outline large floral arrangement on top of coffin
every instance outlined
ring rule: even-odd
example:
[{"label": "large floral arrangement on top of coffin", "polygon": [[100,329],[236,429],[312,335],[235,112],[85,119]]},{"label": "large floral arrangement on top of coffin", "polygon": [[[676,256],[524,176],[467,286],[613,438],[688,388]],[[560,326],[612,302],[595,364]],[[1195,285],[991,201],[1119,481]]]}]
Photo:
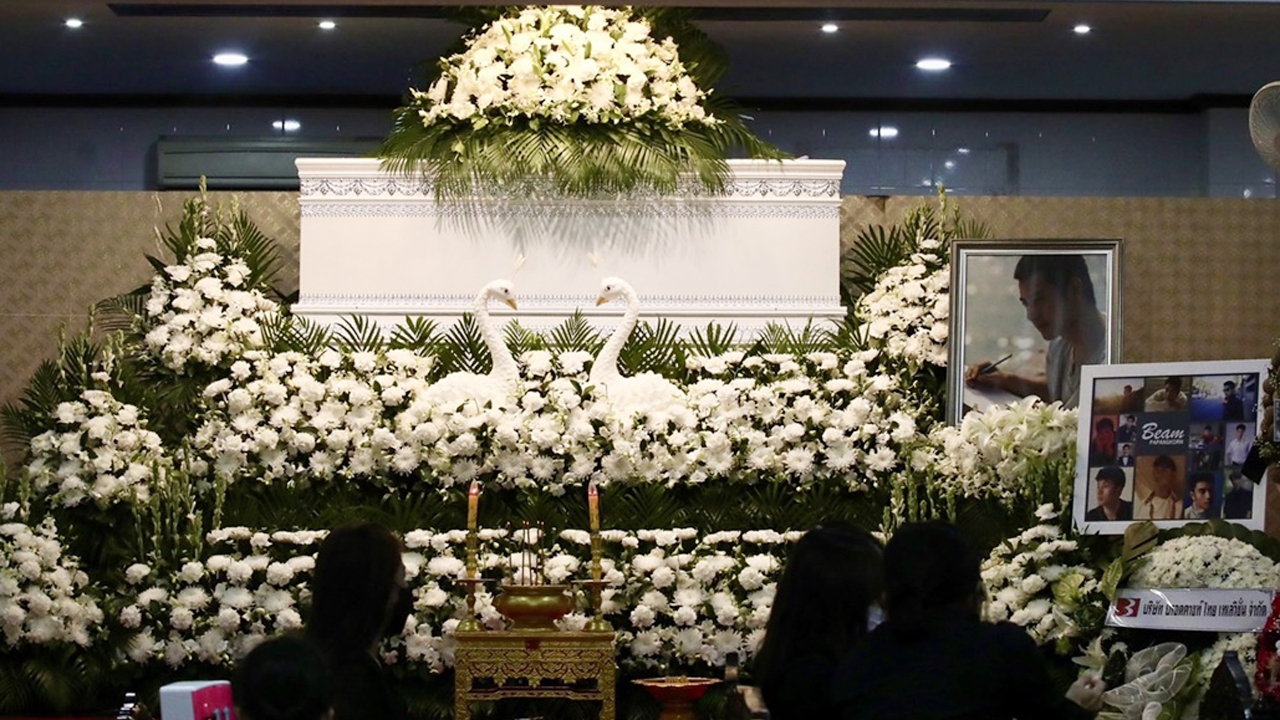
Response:
[{"label": "large floral arrangement on top of coffin", "polygon": [[387,169],[402,173],[422,172],[433,184],[438,199],[458,199],[478,193],[525,194],[531,191],[554,196],[609,197],[636,192],[671,194],[680,189],[682,176],[690,176],[704,192],[723,192],[729,171],[724,159],[731,148],[740,148],[752,157],[777,158],[782,155],[748,131],[729,102],[713,97],[710,87],[722,66],[704,35],[668,10],[589,6],[511,8],[463,37],[464,50],[440,60],[426,90],[411,89],[406,104],[397,111],[394,128],[379,152]]}]

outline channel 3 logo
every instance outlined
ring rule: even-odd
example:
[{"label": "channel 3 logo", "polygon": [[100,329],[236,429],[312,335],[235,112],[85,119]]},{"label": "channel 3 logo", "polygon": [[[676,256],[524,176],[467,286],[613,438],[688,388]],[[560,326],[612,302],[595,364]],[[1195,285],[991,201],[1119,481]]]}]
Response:
[{"label": "channel 3 logo", "polygon": [[1141,600],[1138,598],[1117,598],[1114,603],[1114,616],[1121,618],[1129,618],[1138,616]]}]

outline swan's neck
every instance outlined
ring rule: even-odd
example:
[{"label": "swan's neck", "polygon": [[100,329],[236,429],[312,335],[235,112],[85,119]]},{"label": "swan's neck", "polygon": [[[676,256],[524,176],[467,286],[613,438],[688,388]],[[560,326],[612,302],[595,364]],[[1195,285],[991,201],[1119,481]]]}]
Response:
[{"label": "swan's neck", "polygon": [[488,310],[488,302],[489,298],[487,293],[481,293],[476,299],[473,312],[484,341],[490,353],[492,361],[492,369],[489,375],[504,382],[514,382],[518,377],[518,368],[509,350],[499,329],[495,327]]},{"label": "swan's neck", "polygon": [[590,377],[593,384],[620,377],[617,360],[631,333],[638,322],[640,305],[638,297],[632,288],[626,286],[623,291],[626,302],[626,309],[620,323],[602,349],[593,365]]}]

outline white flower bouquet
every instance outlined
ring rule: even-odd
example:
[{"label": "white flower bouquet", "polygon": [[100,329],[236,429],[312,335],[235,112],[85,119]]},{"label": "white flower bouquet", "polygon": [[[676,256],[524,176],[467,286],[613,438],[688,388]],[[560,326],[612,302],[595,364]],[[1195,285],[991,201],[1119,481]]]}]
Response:
[{"label": "white flower bouquet", "polygon": [[409,103],[398,111],[395,126],[380,153],[394,171],[424,171],[434,183],[438,198],[458,199],[474,192],[503,191],[515,198],[532,189],[568,196],[614,196],[635,190],[675,193],[684,174],[710,192],[723,191],[728,171],[724,161],[728,147],[743,146],[754,157],[780,157],[779,153],[756,138],[722,102],[720,113],[709,105],[710,66],[689,58],[707,54],[697,48],[678,47],[674,34],[695,45],[706,43],[705,37],[667,11],[597,6],[557,5],[509,9],[467,35],[464,51],[438,61],[438,74],[425,91],[411,88]]},{"label": "white flower bouquet", "polygon": [[9,649],[66,644],[87,647],[105,633],[104,614],[98,604],[99,597],[86,574],[80,570],[77,558],[64,553],[55,523],[50,517],[34,527],[13,520],[17,507],[12,504],[5,506],[3,516],[8,521],[0,525],[0,630]]},{"label": "white flower bouquet", "polygon": [[76,506],[88,500],[102,508],[121,502],[147,502],[157,472],[162,472],[171,465],[158,435],[147,429],[146,419],[138,407],[120,402],[108,391],[84,389],[79,400],[60,403],[53,411],[51,419],[54,427],[32,438],[30,443],[31,459],[27,467],[35,492],[50,495],[51,502],[64,506]]},{"label": "white flower bouquet", "polygon": [[589,123],[630,124],[656,123],[676,131],[688,123],[716,124],[720,121],[707,113],[702,103],[705,96],[683,65],[673,38],[652,38],[650,22],[629,9],[594,6],[527,7],[491,22],[469,39],[465,52],[440,60],[442,72],[427,91],[411,90],[424,126],[465,121],[478,130],[493,122],[512,126],[517,119],[542,119],[568,124],[582,120]]},{"label": "white flower bouquet", "polygon": [[929,434],[930,450],[913,459],[913,466],[931,469],[943,485],[964,497],[1009,499],[1014,497],[1057,498],[1060,508],[1070,494],[1075,458],[1077,411],[1063,408],[1060,403],[1045,404],[1037,398],[1029,397],[1017,403],[966,414],[959,426],[940,426]]},{"label": "white flower bouquet", "polygon": [[907,261],[884,272],[877,280],[873,289],[859,299],[855,312],[858,319],[864,323],[869,340],[889,357],[903,361],[913,368],[931,366],[946,368],[948,360],[950,264],[940,241],[933,239],[919,240],[917,250]]},{"label": "white flower bouquet", "polygon": [[622,483],[698,484],[711,480],[787,482],[802,487],[829,480],[858,491],[895,482],[903,461],[922,438],[895,377],[871,373],[866,366],[876,353],[745,356],[742,352],[690,360],[691,371],[702,378],[683,388],[683,396],[658,398],[635,407],[610,404],[587,383],[587,353],[533,351],[522,356],[520,389],[501,407],[435,404],[426,377],[433,361],[404,349],[380,354],[325,352],[317,360],[295,353],[250,352],[231,365],[230,375],[207,386],[205,396],[215,408],[195,433],[193,444],[205,465],[222,478],[250,477],[265,482],[334,478],[417,479],[446,489],[478,479],[505,487],[538,488],[559,496],[570,485]]},{"label": "white flower bouquet", "polygon": [[1025,628],[1037,645],[1053,644],[1055,652],[1065,656],[1085,637],[1100,629],[1107,601],[1101,590],[1097,570],[1085,563],[1076,540],[1065,537],[1058,526],[1057,513],[1053,506],[1045,504],[1036,513],[1041,522],[994,548],[982,565],[981,574],[988,598],[984,611],[985,619],[992,622],[1007,621]]},{"label": "white flower bouquet", "polygon": [[206,386],[203,395],[214,407],[194,434],[193,446],[216,475],[232,480],[247,475],[263,482],[292,481],[301,478],[374,477],[393,468],[407,473],[418,466],[419,456],[406,452],[403,441],[396,436],[393,412],[408,405],[415,393],[426,387],[431,360],[406,350],[349,353],[327,350],[314,359],[297,352],[271,353],[250,350],[229,366],[229,375]]},{"label": "white flower bouquet", "polygon": [[1130,576],[1128,582],[1134,588],[1223,588],[1232,589],[1275,588],[1280,586],[1280,565],[1268,558],[1252,545],[1239,540],[1208,535],[1186,535],[1163,542],[1144,558]]},{"label": "white flower bouquet", "polygon": [[[694,529],[604,532],[602,611],[618,632],[621,663],[636,667],[721,665],[730,651],[749,658],[761,641],[786,545],[801,534],[770,531],[724,532],[700,537]],[[194,663],[227,667],[266,636],[301,626],[301,611],[309,601],[309,581],[322,531],[262,532],[236,526],[209,532],[207,539],[215,554],[165,570],[138,562],[125,569],[127,592],[114,619],[129,635],[125,653],[134,663],[162,662],[174,668]],[[385,641],[380,653],[384,662],[422,667],[437,674],[453,666],[454,633],[465,612],[465,590],[457,580],[465,575],[466,531],[414,530],[404,535],[406,580],[414,596],[413,612],[401,632]],[[590,538],[584,530],[565,530],[544,549],[539,565],[546,583],[564,584],[590,577]],[[523,558],[508,530],[479,530],[478,563],[482,575],[495,579],[527,576]],[[494,587],[483,587],[477,592],[476,615],[487,628],[502,629],[505,620],[493,606]],[[589,601],[583,594],[577,610],[559,621],[565,629],[581,629],[589,619]]]},{"label": "white flower bouquet", "polygon": [[299,607],[309,596],[307,580],[314,567],[314,550],[308,547],[324,536],[325,532],[252,532],[245,528],[229,528],[209,533],[208,540],[213,547],[230,544],[233,549],[201,559],[191,559],[176,568],[153,568],[147,563],[136,563],[125,569],[127,588],[115,621],[130,634],[124,649],[129,660],[140,665],[159,660],[174,668],[195,662],[229,667],[250,649],[271,634],[303,627]]},{"label": "white flower bouquet", "polygon": [[262,345],[261,320],[279,313],[279,306],[259,289],[249,285],[251,270],[242,258],[220,251],[215,238],[201,237],[195,240],[193,250],[153,277],[150,293],[145,303],[142,329],[145,334],[145,348],[171,370],[181,372],[188,370],[188,364],[198,367],[217,367],[238,356],[245,350]]}]

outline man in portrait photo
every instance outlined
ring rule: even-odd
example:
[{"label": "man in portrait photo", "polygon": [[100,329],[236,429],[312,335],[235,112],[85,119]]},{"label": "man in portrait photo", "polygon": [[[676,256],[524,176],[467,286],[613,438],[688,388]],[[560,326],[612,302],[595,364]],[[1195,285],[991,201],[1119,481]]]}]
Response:
[{"label": "man in portrait photo", "polygon": [[1117,464],[1123,467],[1133,467],[1135,461],[1132,452],[1133,445],[1129,443],[1125,443],[1120,446],[1120,454],[1117,460]]},{"label": "man in portrait photo", "polygon": [[1221,457],[1221,443],[1212,425],[1205,425],[1193,444],[1196,450],[1195,457],[1195,469],[1213,469],[1218,467]]},{"label": "man in portrait photo", "polygon": [[1161,455],[1154,458],[1150,465],[1150,476],[1142,479],[1148,481],[1135,487],[1134,519],[1173,520],[1181,518],[1183,489],[1177,462],[1170,455]]},{"label": "man in portrait photo", "polygon": [[1244,423],[1238,423],[1234,429],[1234,436],[1228,443],[1226,447],[1224,461],[1227,466],[1239,467],[1245,463],[1253,444],[1253,437],[1246,437],[1247,427]]},{"label": "man in portrait photo", "polygon": [[1120,406],[1120,412],[1132,412],[1141,411],[1143,402],[1141,395],[1135,391],[1131,384],[1126,384],[1123,388]]},{"label": "man in portrait photo", "polygon": [[1195,473],[1191,479],[1191,503],[1183,510],[1183,519],[1202,520],[1217,516],[1213,512],[1214,490],[1215,480],[1212,474],[1205,473]]},{"label": "man in portrait photo", "polygon": [[1138,440],[1138,430],[1136,418],[1135,414],[1128,414],[1124,416],[1121,426],[1117,431],[1117,440],[1122,443],[1132,443]]},{"label": "man in portrait photo", "polygon": [[1232,469],[1229,474],[1230,489],[1224,494],[1223,503],[1223,517],[1227,519],[1248,519],[1252,518],[1253,494],[1253,482],[1246,478],[1239,469]]},{"label": "man in portrait photo", "polygon": [[1106,363],[1108,359],[1106,318],[1098,308],[1093,284],[1083,255],[1046,255],[1022,255],[1013,271],[1026,318],[1048,344],[1043,375],[1028,376],[999,370],[991,359],[968,367],[965,372],[965,383],[972,388],[1004,391],[1020,397],[1037,396],[1047,403],[1059,401],[1067,408],[1077,407],[1079,399],[1081,365]]},{"label": "man in portrait photo", "polygon": [[1122,499],[1122,493],[1126,484],[1126,476],[1121,468],[1114,466],[1106,466],[1098,469],[1095,478],[1095,489],[1097,506],[1085,513],[1085,521],[1128,521],[1133,519],[1133,503]]},{"label": "man in portrait photo", "polygon": [[1113,420],[1107,416],[1097,420],[1094,425],[1094,431],[1090,446],[1089,459],[1089,465],[1101,465],[1114,463],[1116,458],[1117,439]]},{"label": "man in portrait photo", "polygon": [[1236,421],[1243,420],[1245,412],[1243,400],[1236,392],[1237,388],[1235,381],[1227,380],[1223,385],[1223,420],[1230,421]]},{"label": "man in portrait photo", "polygon": [[1144,407],[1147,412],[1184,411],[1187,407],[1187,397],[1182,391],[1182,377],[1168,377],[1164,382],[1162,388],[1157,390],[1146,399]]}]

